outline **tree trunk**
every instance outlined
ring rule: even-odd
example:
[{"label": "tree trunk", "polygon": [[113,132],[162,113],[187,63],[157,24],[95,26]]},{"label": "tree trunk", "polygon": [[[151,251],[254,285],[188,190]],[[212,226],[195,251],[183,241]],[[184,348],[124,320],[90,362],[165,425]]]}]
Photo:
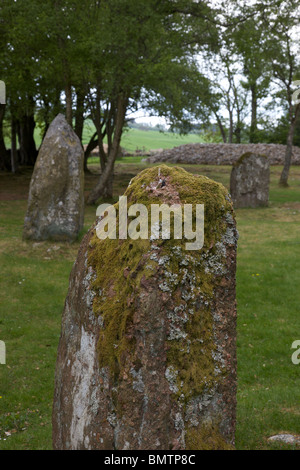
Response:
[{"label": "tree trunk", "polygon": [[[95,109],[94,120],[93,121],[96,128],[98,139],[99,156],[100,160],[100,165],[102,173],[104,172],[105,166],[107,162],[107,156],[105,152],[104,153],[103,143],[103,139],[105,134],[103,134],[102,129],[103,123],[101,123],[101,111],[100,98],[101,96],[99,88],[97,88],[96,105]],[[106,130],[107,130],[109,123],[109,119],[107,119],[106,126]]]},{"label": "tree trunk", "polygon": [[228,142],[231,143],[232,143],[233,139],[233,114],[232,110],[229,110],[229,131]]},{"label": "tree trunk", "polygon": [[19,134],[20,149],[21,163],[23,165],[27,165],[34,166],[37,156],[37,151],[35,142],[34,138],[34,134],[35,124],[34,115],[24,115],[20,121],[18,126]]},{"label": "tree trunk", "polygon": [[75,118],[75,129],[74,129],[77,136],[79,137],[80,141],[82,141],[83,130],[84,124],[84,106],[85,96],[80,89],[76,91],[77,101],[76,105]]},{"label": "tree trunk", "polygon": [[240,144],[241,142],[241,130],[242,126],[241,119],[241,112],[238,100],[236,95],[236,106],[237,118],[237,122],[236,127],[234,132],[236,139],[236,143]]},{"label": "tree trunk", "polygon": [[[300,113],[300,105],[299,103],[296,107],[294,116],[290,118],[290,126],[287,139],[285,158],[284,167],[282,172],[281,175],[279,183],[281,187],[282,186],[287,187],[288,185],[288,179],[291,162],[292,153],[293,149],[293,145],[294,135],[298,117],[299,117]],[[292,110],[290,110],[290,117],[292,114]]]},{"label": "tree trunk", "polygon": [[50,105],[48,99],[45,97],[43,97],[44,118],[44,129],[42,137],[42,143],[44,139],[48,130],[50,123],[50,117],[49,119],[50,111]]},{"label": "tree trunk", "polygon": [[98,144],[97,133],[96,131],[91,138],[87,147],[84,153],[84,171],[87,172],[89,171],[87,166],[87,162],[90,155],[93,149],[94,150],[97,146]]},{"label": "tree trunk", "polygon": [[235,130],[236,142],[236,143],[240,144],[241,142],[241,127],[240,123],[238,123]]},{"label": "tree trunk", "polygon": [[236,139],[236,143],[240,144],[241,142],[241,136],[242,124],[240,120],[240,112],[238,108],[237,113],[237,122],[236,127],[234,132]]},{"label": "tree trunk", "polygon": [[66,84],[65,88],[66,102],[66,119],[69,125],[72,127],[72,90],[71,85],[69,81],[67,81]]},{"label": "tree trunk", "polygon": [[250,131],[249,142],[252,143],[256,143],[257,139],[256,137],[257,125],[257,90],[256,83],[251,85],[251,118]]},{"label": "tree trunk", "polygon": [[113,185],[114,177],[114,173],[113,170],[111,174],[109,177],[103,193],[103,197],[109,199],[111,199],[113,196]]},{"label": "tree trunk", "polygon": [[18,169],[17,147],[17,128],[15,118],[12,118],[11,125],[11,169],[12,173],[16,173]]},{"label": "tree trunk", "polygon": [[227,142],[226,133],[224,127],[218,114],[216,112],[215,114],[217,121],[217,123],[219,127],[224,144],[225,143]]},{"label": "tree trunk", "polygon": [[87,199],[87,203],[91,205],[95,204],[98,199],[102,196],[106,196],[110,192],[112,197],[112,183],[114,167],[114,164],[118,154],[124,124],[125,120],[125,116],[127,107],[127,98],[120,94],[117,101],[117,108],[115,129],[112,143],[106,163],[96,187],[92,190]]}]

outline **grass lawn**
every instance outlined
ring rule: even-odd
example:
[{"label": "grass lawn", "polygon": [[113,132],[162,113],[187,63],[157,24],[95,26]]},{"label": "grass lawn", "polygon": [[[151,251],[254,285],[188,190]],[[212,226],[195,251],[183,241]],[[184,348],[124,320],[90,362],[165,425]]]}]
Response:
[{"label": "grass lawn", "polygon": [[[164,133],[157,130],[145,130],[130,128],[124,132],[121,142],[121,146],[127,151],[134,152],[132,151],[141,150],[148,151],[152,149],[157,149],[161,148],[166,149],[185,144],[203,142],[202,136],[195,134],[182,135],[166,132]],[[95,132],[95,128],[93,124],[89,119],[85,123],[83,135],[83,143],[86,144],[89,142],[90,138]]]},{"label": "grass lawn", "polygon": [[[300,365],[294,365],[291,360],[293,340],[300,339],[299,307],[300,303],[300,167],[292,167],[289,189],[282,189],[277,186],[281,167],[271,167],[270,206],[263,209],[242,209],[237,211],[237,220],[240,237],[238,249],[237,282],[238,322],[238,397],[236,443],[237,449],[287,449],[291,446],[268,443],[267,437],[282,432],[300,434]],[[54,382],[54,372],[63,306],[68,287],[68,278],[79,247],[79,242],[73,244],[44,242],[38,243],[22,242],[22,228],[26,209],[30,171],[24,170],[21,175],[14,176],[2,174],[0,188],[0,252],[1,268],[0,313],[0,340],[5,341],[7,350],[7,364],[0,367],[0,449],[51,449],[51,412]],[[116,197],[123,192],[129,181],[137,172],[147,166],[138,159],[134,160],[122,159],[116,164],[115,187]],[[203,174],[222,183],[228,187],[231,167],[186,165],[188,171]],[[86,176],[86,192],[90,190],[97,180],[96,166],[92,164],[90,168],[95,172]],[[95,208],[86,207],[85,232],[91,226],[95,216]]]}]

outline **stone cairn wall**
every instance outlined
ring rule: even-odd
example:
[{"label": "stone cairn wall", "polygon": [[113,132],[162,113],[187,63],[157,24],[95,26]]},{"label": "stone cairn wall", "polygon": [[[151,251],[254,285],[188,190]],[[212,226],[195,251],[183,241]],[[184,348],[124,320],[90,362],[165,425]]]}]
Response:
[{"label": "stone cairn wall", "polygon": [[[151,450],[218,449],[234,448],[236,397],[236,308],[235,285],[237,234],[234,212],[228,192],[222,185],[202,176],[195,176],[179,168],[162,165],[142,171],[131,181],[125,193],[129,204],[140,203],[150,209],[152,204],[194,204],[205,204],[204,244],[201,250],[189,251],[185,249],[186,240],[163,239],[133,239],[100,240],[95,233],[95,224],[82,241],[71,275],[62,321],[62,328],[58,351],[53,410],[53,449]],[[119,210],[119,202],[115,206]]]},{"label": "stone cairn wall", "polygon": [[25,217],[23,239],[42,240],[50,239],[71,241],[75,240],[83,226],[84,214],[84,185],[83,150],[80,141],[75,133],[66,121],[63,115],[59,114],[52,122],[43,141],[34,169],[30,185],[27,213]]},{"label": "stone cairn wall", "polygon": [[[249,152],[266,155],[270,165],[282,165],[284,162],[286,146],[279,144],[201,144],[192,144],[182,145],[174,148],[161,151],[149,157],[145,160],[150,163],[157,163],[161,162],[189,164],[233,165],[244,153]],[[295,146],[293,148],[292,165],[300,165],[300,148]]]}]

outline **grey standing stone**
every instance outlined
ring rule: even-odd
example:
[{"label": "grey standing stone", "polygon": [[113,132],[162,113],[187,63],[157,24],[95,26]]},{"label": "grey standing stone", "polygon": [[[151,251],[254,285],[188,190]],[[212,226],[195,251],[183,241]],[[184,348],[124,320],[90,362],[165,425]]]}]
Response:
[{"label": "grey standing stone", "polygon": [[98,239],[93,226],[83,240],[72,272],[62,320],[62,328],[58,351],[53,409],[53,449],[145,450],[224,449],[232,448],[234,444],[236,397],[236,308],[235,285],[237,234],[232,203],[224,186],[205,177],[193,175],[180,168],[163,165],[145,170],[132,179],[125,193],[128,199],[128,206],[142,202],[149,210],[152,204],[205,204],[205,234],[203,248],[191,251],[186,250],[186,240],[163,239],[131,240]]},{"label": "grey standing stone", "polygon": [[76,239],[83,226],[84,212],[84,172],[83,165],[84,153],[79,139],[62,114],[59,114],[50,125],[43,142],[35,165],[30,185],[27,213],[25,217],[23,239],[44,240],[48,239],[72,241]]},{"label": "grey standing stone", "polygon": [[247,207],[254,208],[268,205],[269,195],[269,185],[270,171],[269,162],[266,156],[248,152],[241,156],[237,162],[233,165],[230,182],[230,190],[233,203],[235,208],[243,208]]}]

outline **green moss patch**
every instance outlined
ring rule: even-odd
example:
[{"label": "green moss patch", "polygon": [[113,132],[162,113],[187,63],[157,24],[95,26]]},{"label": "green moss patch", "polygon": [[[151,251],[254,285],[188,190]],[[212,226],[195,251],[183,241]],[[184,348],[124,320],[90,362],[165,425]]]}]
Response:
[{"label": "green moss patch", "polygon": [[[142,171],[131,181],[125,193],[128,199],[128,206],[135,203],[142,203],[149,209],[151,204],[192,204],[195,211],[195,204],[205,204],[205,234],[204,245],[201,250],[185,251],[186,240],[115,240],[99,240],[95,232],[90,244],[88,263],[97,275],[92,287],[96,294],[93,306],[95,314],[101,317],[103,324],[98,343],[100,367],[108,366],[117,376],[121,372],[125,362],[133,351],[134,339],[129,333],[134,311],[134,298],[139,294],[142,282],[150,278],[154,278],[158,288],[170,296],[170,311],[166,312],[170,320],[170,330],[167,342],[167,364],[177,373],[173,389],[178,399],[185,401],[199,393],[216,382],[212,353],[215,349],[213,334],[213,322],[210,305],[216,280],[215,272],[207,263],[207,259],[216,256],[218,251],[216,244],[220,242],[227,228],[226,215],[233,212],[227,191],[222,185],[202,176],[193,175],[180,168],[161,165]],[[164,179],[167,184],[160,188],[159,179]],[[118,214],[119,203],[114,206]]]},{"label": "green moss patch", "polygon": [[[233,167],[236,167],[242,164],[244,160],[248,158],[252,155],[254,155],[254,153],[252,152],[245,152],[245,153],[241,155],[241,156],[233,165]],[[259,154],[260,157],[263,157],[267,159],[269,158],[264,154]]]},{"label": "green moss patch", "polygon": [[203,426],[188,428],[186,435],[186,449],[189,450],[234,450],[234,447],[230,444],[227,443],[220,433],[218,429],[214,426],[210,425],[205,425],[207,426]]}]

